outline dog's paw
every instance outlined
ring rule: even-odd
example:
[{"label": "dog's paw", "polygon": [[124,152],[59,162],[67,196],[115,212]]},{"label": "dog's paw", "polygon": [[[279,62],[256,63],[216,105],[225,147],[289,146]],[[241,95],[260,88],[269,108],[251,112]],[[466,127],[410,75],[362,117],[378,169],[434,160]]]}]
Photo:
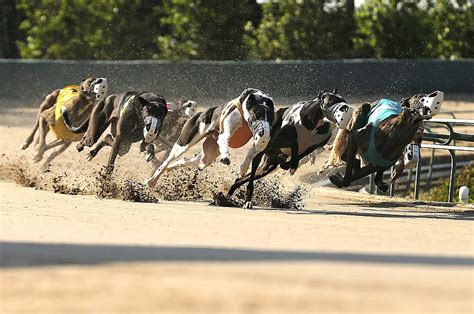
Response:
[{"label": "dog's paw", "polygon": [[339,188],[341,188],[345,186],[343,178],[341,174],[340,173],[336,173],[330,176],[329,175],[329,180],[335,185]]},{"label": "dog's paw", "polygon": [[377,187],[381,192],[386,193],[388,191],[389,187],[390,186],[386,183],[382,183],[377,186]]},{"label": "dog's paw", "polygon": [[84,148],[84,144],[83,143],[79,143],[76,145],[76,149],[78,152],[82,152]]},{"label": "dog's paw", "polygon": [[29,147],[29,143],[25,142],[24,143],[20,145],[19,149],[22,150],[24,150]]},{"label": "dog's paw", "polygon": [[244,203],[243,208],[244,209],[252,209],[253,207],[252,202],[250,201],[248,201]]},{"label": "dog's paw", "polygon": [[89,153],[86,157],[85,160],[87,161],[91,161],[95,156],[96,155],[90,152]]},{"label": "dog's paw", "polygon": [[43,155],[41,154],[36,154],[35,156],[34,154],[33,161],[33,162],[37,163],[43,159]]},{"label": "dog's paw", "polygon": [[150,153],[147,153],[144,158],[146,162],[150,162],[154,157],[154,154]]},{"label": "dog's paw", "polygon": [[221,158],[220,160],[223,164],[227,165],[231,165],[229,164],[231,163],[229,158],[227,157],[223,157],[225,158]]}]

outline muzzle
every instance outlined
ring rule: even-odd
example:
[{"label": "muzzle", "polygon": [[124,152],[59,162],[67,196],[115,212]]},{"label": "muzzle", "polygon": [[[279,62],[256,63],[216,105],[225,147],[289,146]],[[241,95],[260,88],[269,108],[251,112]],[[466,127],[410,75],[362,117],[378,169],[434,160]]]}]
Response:
[{"label": "muzzle", "polygon": [[253,123],[251,129],[253,136],[255,148],[258,150],[256,151],[262,151],[266,148],[270,141],[270,126],[268,122],[269,121],[260,120]]},{"label": "muzzle", "polygon": [[440,112],[441,107],[444,100],[444,93],[440,91],[437,91],[421,98],[420,99],[418,103],[419,108],[420,112],[423,116],[428,116],[432,117],[436,115]]},{"label": "muzzle", "polygon": [[405,168],[415,168],[420,158],[420,149],[418,145],[414,144],[410,144],[405,147],[404,152],[404,160]]},{"label": "muzzle", "polygon": [[159,119],[151,116],[149,116],[144,119],[145,126],[143,129],[144,138],[147,143],[153,143],[153,142],[156,138],[158,134],[160,129],[161,123]]},{"label": "muzzle", "polygon": [[108,82],[106,78],[97,78],[93,83],[93,87],[92,91],[94,94],[94,95],[98,102],[99,101],[104,99],[107,97],[108,87]]},{"label": "muzzle", "polygon": [[327,109],[323,109],[323,111],[325,115],[330,121],[334,122],[339,129],[345,129],[348,125],[351,119],[353,110],[352,106],[351,106],[346,103],[342,102],[334,105],[331,108]]}]

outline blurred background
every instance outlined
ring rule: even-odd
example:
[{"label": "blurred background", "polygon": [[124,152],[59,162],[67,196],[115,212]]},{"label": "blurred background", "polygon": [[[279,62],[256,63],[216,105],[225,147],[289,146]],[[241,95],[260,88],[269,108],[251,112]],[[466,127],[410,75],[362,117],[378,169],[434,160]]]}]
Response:
[{"label": "blurred background", "polygon": [[350,1],[342,0],[281,0],[277,1],[231,0],[226,1],[214,0],[199,1],[181,0],[1,0],[0,39],[0,58],[83,60],[117,60],[154,59],[178,61],[189,60],[307,60],[363,58],[434,58],[454,60],[474,57],[474,8],[472,1],[454,0],[399,1],[387,0]]}]

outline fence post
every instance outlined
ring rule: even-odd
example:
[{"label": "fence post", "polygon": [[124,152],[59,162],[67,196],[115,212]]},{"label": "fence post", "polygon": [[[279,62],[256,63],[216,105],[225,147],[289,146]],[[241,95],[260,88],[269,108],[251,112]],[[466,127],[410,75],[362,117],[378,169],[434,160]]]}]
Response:
[{"label": "fence post", "polygon": [[455,189],[456,181],[455,183],[456,168],[456,164],[455,151],[453,150],[449,150],[450,155],[451,159],[451,170],[449,186],[448,197],[448,202],[453,202],[453,200]]},{"label": "fence post", "polygon": [[414,198],[416,200],[418,200],[419,196],[419,187],[421,171],[421,157],[417,164],[415,176],[415,181]]}]

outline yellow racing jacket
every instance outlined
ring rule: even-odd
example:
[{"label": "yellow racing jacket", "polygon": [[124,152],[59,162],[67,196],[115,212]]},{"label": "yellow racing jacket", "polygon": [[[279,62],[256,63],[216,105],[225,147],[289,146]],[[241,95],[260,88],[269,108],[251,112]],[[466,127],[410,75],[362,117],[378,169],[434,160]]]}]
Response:
[{"label": "yellow racing jacket", "polygon": [[75,85],[69,85],[60,90],[55,106],[55,121],[54,125],[50,126],[51,131],[53,132],[58,139],[62,139],[75,142],[81,140],[83,136],[83,133],[79,134],[74,133],[67,128],[63,120],[61,113],[61,106],[66,102],[72,99],[72,98],[77,97],[81,86]]}]

